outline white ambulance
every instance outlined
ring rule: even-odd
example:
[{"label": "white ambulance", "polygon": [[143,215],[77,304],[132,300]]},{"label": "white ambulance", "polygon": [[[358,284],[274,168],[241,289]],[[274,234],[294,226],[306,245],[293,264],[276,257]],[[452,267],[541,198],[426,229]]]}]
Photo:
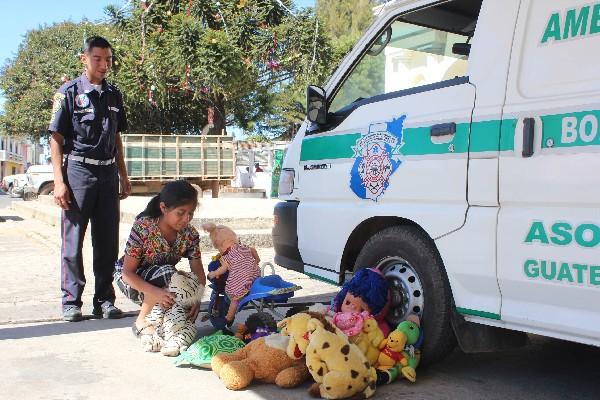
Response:
[{"label": "white ambulance", "polygon": [[281,177],[273,234],[277,264],[335,284],[341,284],[359,268],[377,266],[391,282],[393,310],[389,318],[392,325],[411,313],[421,314],[425,334],[424,357],[429,361],[441,358],[458,342],[465,351],[497,349],[523,341],[526,332],[600,346],[600,0],[400,0],[382,7],[377,19],[331,77],[324,89],[312,85],[307,92],[307,119],[287,150]]}]

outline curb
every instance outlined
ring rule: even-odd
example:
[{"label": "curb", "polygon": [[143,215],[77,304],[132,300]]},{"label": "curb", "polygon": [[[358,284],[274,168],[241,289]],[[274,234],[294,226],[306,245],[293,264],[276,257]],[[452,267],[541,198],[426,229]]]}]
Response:
[{"label": "curb", "polygon": [[[261,217],[216,218],[205,217],[201,218],[193,218],[192,225],[199,229],[202,223],[211,222],[217,225],[226,225],[230,227],[235,231],[240,230],[272,229],[273,225],[273,221],[272,217],[269,218]],[[56,210],[57,219],[53,222],[43,221],[53,225],[57,225],[60,218],[60,213],[55,204],[52,196],[44,195],[38,197],[38,200],[33,202],[16,202],[12,203],[14,205],[18,204],[31,209],[44,209],[43,213],[51,214],[51,210]],[[125,210],[120,211],[120,223],[132,224],[138,213]]]},{"label": "curb", "polygon": [[[263,228],[265,218],[254,218],[232,219],[214,218],[216,219],[205,218],[201,219],[195,219],[191,222],[195,227],[199,227],[200,223],[209,221],[219,224],[226,224],[232,227],[243,244],[254,247],[273,247],[272,240],[271,227],[267,228]],[[45,205],[44,202],[13,202],[10,207],[20,215],[40,221],[53,226],[58,226],[60,221],[60,209],[53,205]],[[199,229],[200,237],[200,247],[201,251],[215,251],[208,235]],[[134,219],[131,213],[121,212],[121,224],[131,225]],[[262,226],[258,229],[256,225]]]}]

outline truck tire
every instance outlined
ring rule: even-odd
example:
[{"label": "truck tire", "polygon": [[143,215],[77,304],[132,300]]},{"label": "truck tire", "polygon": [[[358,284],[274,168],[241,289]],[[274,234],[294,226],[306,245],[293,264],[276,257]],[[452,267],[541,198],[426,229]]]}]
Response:
[{"label": "truck tire", "polygon": [[380,269],[390,284],[391,306],[387,319],[392,329],[409,314],[414,313],[419,315],[424,335],[424,341],[422,351],[422,364],[429,364],[443,358],[456,346],[456,340],[451,325],[452,305],[452,296],[442,261],[431,239],[417,227],[409,226],[398,226],[385,229],[377,233],[368,240],[357,257],[354,270],[367,267],[375,267]]},{"label": "truck tire", "polygon": [[50,183],[45,183],[41,188],[39,192],[40,195],[49,195],[53,194],[54,187],[54,183],[52,182],[48,182]]},{"label": "truck tire", "polygon": [[16,187],[12,184],[10,185],[9,185],[7,190],[10,197],[13,198],[17,198],[21,197],[16,191]]}]

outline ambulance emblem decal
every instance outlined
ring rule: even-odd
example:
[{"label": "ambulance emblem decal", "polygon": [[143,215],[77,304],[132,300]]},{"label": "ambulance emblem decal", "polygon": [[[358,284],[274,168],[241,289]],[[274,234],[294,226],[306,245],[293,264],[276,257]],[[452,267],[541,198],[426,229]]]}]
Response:
[{"label": "ambulance emblem decal", "polygon": [[402,163],[400,149],[404,145],[403,136],[403,125],[406,115],[391,121],[371,124],[367,133],[361,136],[353,147],[355,161],[351,171],[350,188],[359,198],[372,200],[376,202],[383,196],[389,185],[389,179]]}]

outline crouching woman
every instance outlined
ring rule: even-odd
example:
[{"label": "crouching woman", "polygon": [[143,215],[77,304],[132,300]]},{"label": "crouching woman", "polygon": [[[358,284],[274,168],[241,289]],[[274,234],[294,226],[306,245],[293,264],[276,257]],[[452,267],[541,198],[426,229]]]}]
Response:
[{"label": "crouching woman", "polygon": [[[167,183],[160,193],[151,199],[144,211],[137,216],[126,244],[124,255],[116,263],[114,276],[116,284],[126,297],[141,306],[140,312],[132,327],[135,337],[153,333],[154,329],[145,319],[156,303],[166,310],[175,303],[175,297],[167,289],[173,274],[177,271],[175,265],[184,257],[188,257],[191,271],[195,273],[202,285],[207,284],[201,258],[199,233],[190,223],[198,203],[196,189],[186,181],[179,180]],[[200,309],[199,302],[191,308],[188,317],[194,322]]]}]

